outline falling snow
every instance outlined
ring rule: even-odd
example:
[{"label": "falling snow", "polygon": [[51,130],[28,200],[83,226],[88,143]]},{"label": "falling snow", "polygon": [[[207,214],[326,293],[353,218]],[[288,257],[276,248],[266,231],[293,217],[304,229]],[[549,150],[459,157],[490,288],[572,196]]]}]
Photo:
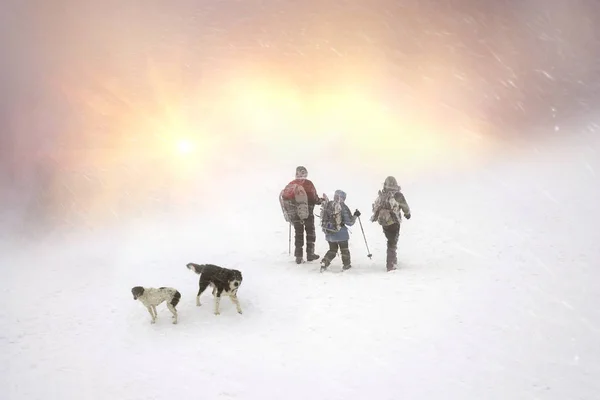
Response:
[{"label": "falling snow", "polygon": [[[0,322],[0,384],[8,400],[84,398],[187,398],[199,393],[210,399],[349,399],[375,396],[380,399],[595,399],[600,391],[600,326],[597,228],[600,224],[598,172],[600,165],[600,42],[597,31],[600,2],[503,1],[334,1],[226,0],[214,2],[151,2],[115,3],[66,1],[59,10],[50,4],[4,1],[0,15],[0,42],[3,64],[0,79],[0,278],[2,282]],[[382,179],[391,174],[399,178],[414,215],[403,223],[399,249],[400,270],[388,275],[381,266],[386,242],[378,225],[362,220],[374,260],[367,259],[361,230],[351,229],[352,271],[318,274],[318,264],[295,265],[287,253],[288,231],[275,198],[298,164],[306,165],[320,193],[345,189],[349,202],[367,216]],[[243,270],[245,280],[239,296],[246,313],[239,317],[225,301],[219,318],[194,302],[197,279],[183,268],[189,262],[212,262]],[[134,285],[175,286],[183,293],[178,326],[171,325],[163,308],[155,326],[128,291]],[[318,234],[318,252],[327,251],[323,236]]]}]

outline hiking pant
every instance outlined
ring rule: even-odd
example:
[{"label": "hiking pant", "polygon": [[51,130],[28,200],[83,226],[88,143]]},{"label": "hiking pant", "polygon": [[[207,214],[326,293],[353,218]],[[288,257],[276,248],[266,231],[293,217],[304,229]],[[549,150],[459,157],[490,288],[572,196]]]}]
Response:
[{"label": "hiking pant", "polygon": [[351,258],[349,250],[349,245],[348,241],[343,241],[339,242],[329,242],[329,249],[322,260],[327,267],[336,256],[338,249],[340,250],[343,266],[349,266],[351,263]]},{"label": "hiking pant", "polygon": [[397,263],[397,245],[399,237],[400,223],[395,223],[388,226],[383,226],[383,231],[387,239],[387,244],[386,267],[390,268]]},{"label": "hiking pant", "polygon": [[307,219],[303,221],[294,222],[295,238],[295,248],[294,257],[303,257],[304,236],[305,231],[306,233],[306,251],[307,255],[313,255],[315,251],[315,243],[316,239],[315,226],[315,218],[313,212],[309,212],[309,215]]}]

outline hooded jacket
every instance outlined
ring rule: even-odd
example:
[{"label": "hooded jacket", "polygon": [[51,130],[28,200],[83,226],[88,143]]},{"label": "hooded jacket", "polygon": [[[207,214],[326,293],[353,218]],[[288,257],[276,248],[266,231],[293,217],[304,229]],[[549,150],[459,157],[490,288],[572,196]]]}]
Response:
[{"label": "hooded jacket", "polygon": [[[406,200],[404,195],[401,191],[401,188],[398,184],[394,176],[389,176],[385,179],[382,192],[384,193],[388,192],[392,192],[396,201],[397,201],[402,212],[406,217],[406,215],[410,216],[410,208]],[[375,205],[374,204],[373,215],[371,219],[372,222],[376,221],[379,210],[375,209]],[[397,216],[399,223],[403,217],[402,216],[399,212]]]},{"label": "hooded jacket", "polygon": [[309,212],[312,216],[315,205],[321,204],[321,200],[318,195],[315,187],[312,181],[307,178],[308,173],[306,168],[302,166],[298,166],[296,169],[295,179],[289,183],[298,184],[302,186],[306,192],[307,196],[307,200],[309,207]]},{"label": "hooded jacket", "polygon": [[352,213],[347,205],[345,204],[346,194],[343,190],[336,190],[334,196],[334,201],[339,201],[342,209],[341,212],[342,225],[340,230],[338,232],[326,234],[326,240],[329,242],[340,242],[349,240],[349,232],[347,226],[352,226],[356,222],[356,218]]}]

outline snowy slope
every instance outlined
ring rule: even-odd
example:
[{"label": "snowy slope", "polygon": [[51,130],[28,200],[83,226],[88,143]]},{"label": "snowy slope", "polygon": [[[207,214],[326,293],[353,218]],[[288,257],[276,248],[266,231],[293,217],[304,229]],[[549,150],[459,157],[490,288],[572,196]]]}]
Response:
[{"label": "snowy slope", "polygon": [[[247,175],[224,177],[223,188],[232,185],[249,199],[223,221],[218,219],[230,202],[215,200],[212,210],[183,210],[169,219],[139,221],[105,233],[81,233],[59,242],[39,243],[2,254],[0,276],[2,283],[0,317],[0,383],[6,399],[166,399],[171,398],[232,399],[359,399],[375,396],[379,399],[595,399],[600,391],[600,322],[598,282],[600,251],[594,236],[600,223],[598,178],[600,145],[590,132],[569,140],[523,147],[500,160],[468,170],[446,169],[403,177],[400,165],[388,168],[351,165],[337,179],[324,163],[303,161],[320,192],[346,189],[349,207],[363,210],[362,220],[373,259],[369,259],[358,223],[352,230],[351,249],[354,269],[339,274],[339,258],[327,273],[319,274],[317,262],[297,266],[287,253],[288,228],[280,214],[276,194],[293,173],[296,164],[274,165],[258,164]],[[403,224],[399,249],[399,272],[384,273],[385,242],[378,226],[368,222],[370,204],[386,174],[397,175],[413,210],[413,218]],[[198,278],[184,267],[188,261],[215,263],[243,270],[244,280],[239,296],[245,314],[239,316],[228,299],[223,299],[221,316],[212,315],[212,297],[207,291],[201,309],[194,306]],[[148,312],[130,296],[131,286],[174,286],[182,292],[179,325],[172,325],[167,309],[160,305],[158,324],[150,325]],[[322,256],[327,245],[319,232],[317,247]],[[216,199],[217,188],[205,196]]]}]

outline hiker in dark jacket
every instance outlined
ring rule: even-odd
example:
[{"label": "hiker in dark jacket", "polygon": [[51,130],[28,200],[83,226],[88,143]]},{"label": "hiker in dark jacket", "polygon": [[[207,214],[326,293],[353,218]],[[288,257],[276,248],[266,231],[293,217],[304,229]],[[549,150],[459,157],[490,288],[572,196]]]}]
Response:
[{"label": "hiker in dark jacket", "polygon": [[330,233],[326,233],[326,239],[329,244],[329,249],[321,262],[321,273],[328,268],[331,262],[336,256],[339,248],[343,266],[343,270],[347,270],[351,268],[351,257],[349,249],[349,232],[347,226],[353,226],[357,218],[362,214],[357,210],[352,214],[349,208],[345,203],[346,197],[346,193],[341,190],[336,190],[334,196],[334,201],[339,201],[341,208],[341,227],[339,231]]},{"label": "hiker in dark jacket", "polygon": [[303,260],[304,233],[306,232],[306,251],[307,261],[313,261],[319,259],[321,255],[315,254],[315,245],[316,239],[315,224],[314,209],[315,205],[321,204],[321,200],[318,195],[314,183],[307,178],[307,170],[303,165],[296,168],[295,180],[289,183],[300,184],[306,190],[309,214],[305,221],[297,221],[293,222],[295,234],[295,249],[294,254],[297,264],[301,264]]},{"label": "hiker in dark jacket", "polygon": [[394,176],[388,176],[385,180],[382,191],[380,190],[378,196],[373,205],[373,214],[371,218],[372,222],[378,221],[382,226],[387,242],[386,268],[388,272],[396,269],[397,261],[397,245],[399,237],[401,218],[401,211],[407,220],[411,218],[411,213],[407,202]]}]

